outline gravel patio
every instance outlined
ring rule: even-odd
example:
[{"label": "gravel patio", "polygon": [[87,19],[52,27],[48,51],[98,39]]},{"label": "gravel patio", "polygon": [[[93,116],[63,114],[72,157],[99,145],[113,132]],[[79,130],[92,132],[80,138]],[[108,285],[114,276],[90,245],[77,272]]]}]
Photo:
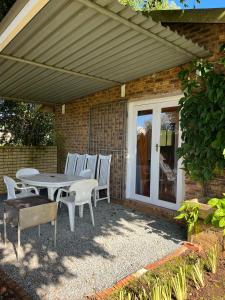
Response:
[{"label": "gravel patio", "polygon": [[[113,285],[117,281],[147,264],[157,260],[177,248],[179,244],[184,238],[184,231],[177,225],[158,218],[146,216],[135,211],[117,205],[100,202],[94,212],[96,226],[92,227],[87,207],[84,211],[84,219],[76,218],[76,225],[75,234],[70,231],[67,209],[63,207],[59,209],[58,220],[57,249],[53,249],[53,227],[49,224],[41,226],[41,236],[39,240],[37,228],[30,229],[23,231],[21,240],[23,249],[21,262],[16,261],[15,248],[17,236],[15,229],[8,226],[8,235],[9,241],[6,248],[2,241],[3,227],[2,220],[0,224],[1,236],[0,248],[1,262],[1,268],[20,284],[24,287],[27,292],[35,299],[59,300],[82,299],[86,296]],[[1,202],[0,207],[1,217],[3,214],[3,206]]]}]

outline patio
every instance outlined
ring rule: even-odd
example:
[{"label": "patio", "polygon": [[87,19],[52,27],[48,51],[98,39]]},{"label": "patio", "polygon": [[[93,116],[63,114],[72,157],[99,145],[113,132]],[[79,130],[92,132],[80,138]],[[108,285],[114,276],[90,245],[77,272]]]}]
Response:
[{"label": "patio", "polygon": [[[1,256],[1,267],[14,279],[23,286],[34,299],[82,299],[85,295],[89,295],[110,286],[132,272],[149,263],[157,260],[174,250],[184,238],[184,232],[180,227],[167,221],[153,217],[146,216],[118,205],[108,204],[102,200],[94,211],[96,226],[92,227],[87,206],[84,212],[84,219],[76,218],[75,236],[69,229],[68,213],[64,205],[59,211],[58,220],[57,249],[53,249],[53,227],[49,224],[41,226],[41,237],[39,241],[37,228],[25,230],[22,234],[21,240],[22,248],[21,262],[16,261],[15,248],[17,239],[16,234],[16,229],[8,227],[9,242],[5,248],[1,240],[0,246]],[[0,213],[2,214],[3,206],[1,202]],[[3,226],[1,221],[1,235],[3,230]]]}]

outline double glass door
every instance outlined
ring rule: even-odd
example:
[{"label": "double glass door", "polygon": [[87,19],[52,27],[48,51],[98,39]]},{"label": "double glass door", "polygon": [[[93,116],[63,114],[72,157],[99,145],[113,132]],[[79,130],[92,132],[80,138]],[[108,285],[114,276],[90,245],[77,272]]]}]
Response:
[{"label": "double glass door", "polygon": [[129,139],[128,143],[129,151],[128,175],[129,179],[128,186],[128,196],[135,199],[165,207],[176,209],[182,197],[182,172],[180,168],[180,163],[177,158],[176,152],[179,145],[180,134],[179,127],[179,121],[178,100],[149,104],[132,104],[129,110]]}]

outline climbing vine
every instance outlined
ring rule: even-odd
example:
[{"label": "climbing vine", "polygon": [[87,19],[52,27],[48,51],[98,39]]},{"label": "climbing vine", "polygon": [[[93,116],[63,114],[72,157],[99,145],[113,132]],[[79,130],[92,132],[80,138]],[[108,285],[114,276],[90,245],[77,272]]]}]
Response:
[{"label": "climbing vine", "polygon": [[221,58],[215,62],[210,62],[206,60],[199,60],[195,61],[190,65],[179,73],[179,77],[184,95],[180,101],[180,122],[182,133],[182,144],[178,151],[178,156],[183,158],[183,167],[187,174],[193,179],[199,182],[203,185],[213,178],[216,173],[224,170],[225,166],[225,161],[223,152],[225,148],[225,74],[224,70],[225,64],[225,46],[221,46]]}]

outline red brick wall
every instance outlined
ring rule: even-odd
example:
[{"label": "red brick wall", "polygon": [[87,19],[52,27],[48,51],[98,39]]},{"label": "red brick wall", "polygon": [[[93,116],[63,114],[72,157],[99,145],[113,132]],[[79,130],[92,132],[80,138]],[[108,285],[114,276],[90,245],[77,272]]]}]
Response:
[{"label": "red brick wall", "polygon": [[[56,119],[55,123],[58,136],[58,167],[61,172],[64,166],[66,153],[70,151],[75,152],[84,153],[88,152],[89,138],[89,120],[91,107],[101,103],[108,103],[120,101],[120,87],[115,87],[107,90],[98,92],[92,95],[74,101],[66,105],[66,111],[65,115],[61,115],[61,106],[56,106]],[[169,95],[180,91],[180,86],[177,75],[181,67],[174,68],[140,78],[126,83],[126,99],[141,99],[146,96],[153,97],[156,95]],[[191,38],[194,42],[198,42],[212,51],[211,59],[215,59],[218,55],[219,46],[225,41],[225,24],[168,24],[172,30],[177,30],[179,34],[184,34],[187,38]],[[198,192],[200,191],[196,184],[187,181],[186,188],[186,197],[195,197]],[[217,183],[212,186],[212,192],[213,194],[213,189],[218,192],[218,188],[222,190],[221,184],[219,188],[220,181],[216,181]],[[124,128],[120,128],[121,132],[124,132]]]}]

